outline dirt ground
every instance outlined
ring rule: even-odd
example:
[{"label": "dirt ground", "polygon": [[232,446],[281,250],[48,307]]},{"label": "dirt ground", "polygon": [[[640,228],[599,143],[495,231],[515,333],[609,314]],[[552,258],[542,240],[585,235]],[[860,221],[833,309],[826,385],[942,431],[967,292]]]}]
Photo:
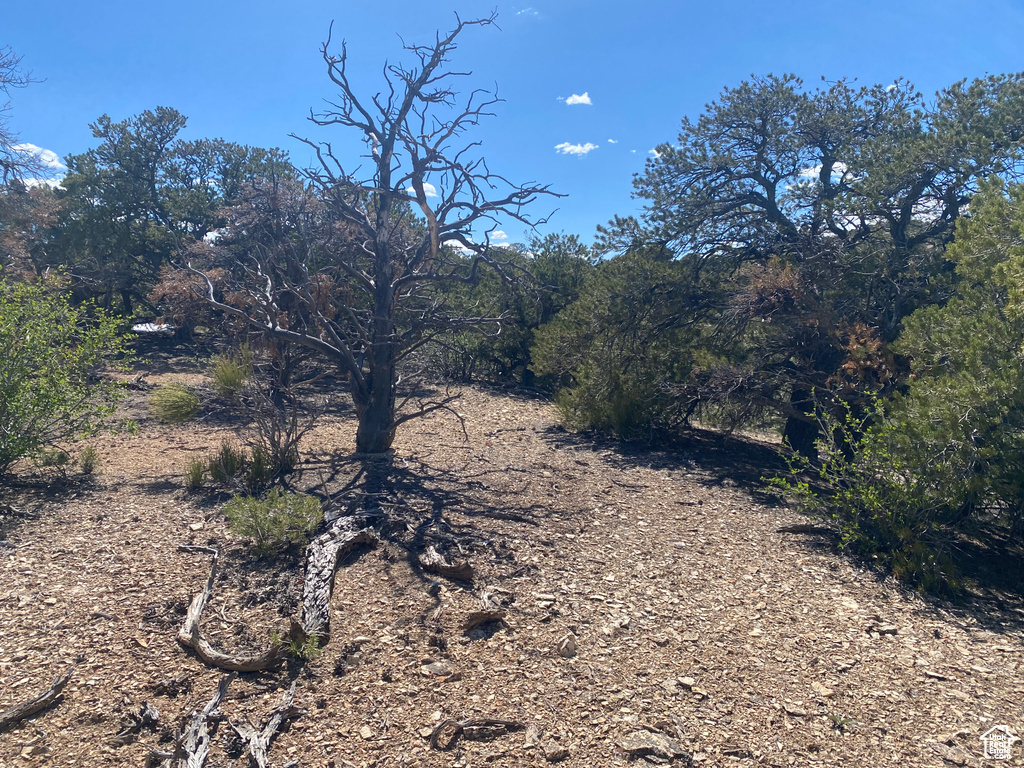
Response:
[{"label": "dirt ground", "polygon": [[[295,703],[305,710],[273,741],[269,764],[325,767],[561,765],[600,768],[637,762],[705,766],[761,765],[926,766],[983,764],[983,735],[1001,724],[1024,736],[1024,605],[1010,596],[959,607],[915,596],[835,553],[827,535],[778,531],[807,521],[757,495],[758,477],[774,454],[756,442],[696,441],[687,449],[659,452],[578,438],[559,428],[553,407],[541,400],[468,387],[456,407],[466,426],[444,411],[403,427],[396,442],[393,507],[404,515],[382,544],[352,553],[336,572],[330,644],[309,662],[294,659],[271,672],[239,674],[219,707],[225,719],[259,724],[295,682]],[[3,517],[0,554],[0,710],[36,695],[71,664],[74,675],[58,702],[0,736],[0,766],[144,766],[151,747],[167,749],[181,722],[210,699],[223,675],[175,642],[186,609],[209,575],[209,556],[177,550],[184,543],[219,548],[225,564],[202,626],[216,645],[231,650],[263,649],[273,632],[286,633],[301,594],[302,552],[259,561],[225,523],[221,497],[184,492],[183,465],[237,436],[235,425],[208,417],[180,426],[162,426],[145,413],[143,391],[132,394],[139,432],[93,439],[101,460],[94,478],[22,466],[2,499],[31,517]],[[301,486],[338,488],[351,476],[352,416],[343,407],[323,417],[306,440]],[[447,580],[420,568],[406,534],[424,520],[437,540],[462,549],[476,571],[472,582]],[[245,766],[224,720],[215,733],[208,765]],[[504,620],[464,629],[485,592],[508,610]],[[117,740],[145,701],[159,711],[159,722]],[[494,717],[522,727],[448,727],[430,744],[440,722]],[[198,363],[148,374],[147,381],[200,380]],[[1024,765],[1024,745],[1017,744],[1010,760],[985,764]]]}]

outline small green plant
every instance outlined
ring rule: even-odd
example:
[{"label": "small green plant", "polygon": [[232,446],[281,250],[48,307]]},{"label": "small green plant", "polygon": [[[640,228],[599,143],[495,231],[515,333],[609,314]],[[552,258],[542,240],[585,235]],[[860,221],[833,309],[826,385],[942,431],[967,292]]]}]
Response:
[{"label": "small green plant", "polygon": [[53,467],[62,468],[67,465],[70,458],[69,454],[64,450],[57,448],[42,448],[36,455],[35,459],[37,464],[41,467]]},{"label": "small green plant", "polygon": [[831,723],[831,727],[835,730],[841,733],[845,733],[848,727],[854,723],[853,718],[834,712],[829,712],[827,715]]},{"label": "small green plant", "polygon": [[235,496],[223,509],[235,533],[253,539],[255,551],[260,554],[268,554],[284,544],[305,544],[324,518],[319,500],[309,495],[286,492],[274,488],[262,499],[251,496]]},{"label": "small green plant", "polygon": [[274,463],[268,450],[260,444],[256,444],[252,449],[251,458],[246,472],[245,481],[248,488],[254,491],[266,488],[273,482],[275,474]]},{"label": "small green plant", "polygon": [[209,475],[214,482],[224,485],[231,484],[242,472],[246,464],[247,457],[244,449],[229,442],[224,442],[218,452],[209,458],[208,463]]},{"label": "small green plant", "polygon": [[79,454],[78,461],[81,472],[86,475],[90,475],[95,472],[98,462],[98,451],[92,446],[85,446]]},{"label": "small green plant", "polygon": [[205,481],[207,473],[207,461],[199,457],[193,457],[186,463],[184,473],[186,490],[190,492],[195,492],[201,489]]},{"label": "small green plant", "polygon": [[234,352],[219,355],[214,358],[210,372],[214,388],[218,395],[229,398],[235,397],[245,386],[253,372],[253,353],[250,347],[244,345]]},{"label": "small green plant", "polygon": [[178,424],[191,418],[199,411],[200,401],[197,395],[188,387],[180,383],[170,383],[155,390],[149,397],[149,406],[156,417],[165,423]]}]

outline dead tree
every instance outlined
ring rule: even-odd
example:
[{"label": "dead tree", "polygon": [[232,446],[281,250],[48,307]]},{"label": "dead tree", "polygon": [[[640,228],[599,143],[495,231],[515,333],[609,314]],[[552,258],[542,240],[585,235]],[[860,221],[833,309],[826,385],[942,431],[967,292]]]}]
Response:
[{"label": "dead tree", "polygon": [[383,90],[365,99],[349,79],[347,46],[334,50],[330,36],[321,51],[329,79],[340,91],[323,112],[310,114],[315,126],[346,129],[361,136],[367,148],[363,166],[351,167],[337,157],[330,143],[297,137],[314,150],[317,161],[300,189],[270,179],[244,209],[236,209],[222,240],[192,258],[188,269],[203,275],[213,265],[234,264],[232,285],[221,288],[206,280],[209,303],[267,335],[313,349],[346,374],[358,419],[356,447],[360,454],[382,454],[390,448],[397,427],[405,421],[449,405],[449,396],[410,404],[398,400],[399,371],[417,349],[451,328],[478,327],[496,320],[453,311],[446,302],[444,286],[474,280],[481,268],[503,269],[499,249],[491,247],[489,235],[501,222],[541,223],[528,218],[525,206],[552,192],[544,185],[512,183],[489,169],[476,143],[463,138],[500,101],[493,92],[477,89],[460,98],[452,82],[471,73],[450,70],[449,61],[459,35],[467,28],[494,25],[494,17],[458,22],[451,32],[436,35],[433,44],[404,46],[412,63],[385,65]]}]

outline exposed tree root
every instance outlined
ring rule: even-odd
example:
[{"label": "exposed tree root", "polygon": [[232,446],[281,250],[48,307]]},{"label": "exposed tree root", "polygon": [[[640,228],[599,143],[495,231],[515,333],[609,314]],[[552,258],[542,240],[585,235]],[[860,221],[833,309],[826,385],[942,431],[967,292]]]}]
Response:
[{"label": "exposed tree root", "polygon": [[236,676],[234,671],[222,678],[216,692],[202,710],[194,713],[176,741],[174,752],[170,753],[154,749],[148,755],[146,764],[148,768],[203,768],[208,756],[211,736],[209,724],[219,718],[219,705],[226,693],[229,686]]},{"label": "exposed tree root", "polygon": [[267,651],[255,657],[247,657],[228,654],[216,649],[203,637],[200,625],[202,614],[212,596],[219,555],[216,549],[201,547],[181,546],[178,551],[199,551],[212,555],[211,572],[204,589],[194,597],[177,637],[178,641],[184,646],[192,649],[206,663],[224,670],[243,672],[266,670],[283,658],[287,652],[281,643],[273,643]]},{"label": "exposed tree root", "polygon": [[272,711],[263,728],[259,730],[245,721],[228,721],[240,739],[246,744],[250,765],[254,768],[267,768],[270,743],[287,720],[305,714],[305,710],[294,706],[294,697],[296,684],[294,681],[290,688],[284,695],[280,704]]},{"label": "exposed tree root", "polygon": [[430,544],[419,558],[420,565],[426,570],[434,572],[451,579],[469,581],[473,580],[473,568],[467,560],[449,561]]},{"label": "exposed tree root", "polygon": [[74,669],[73,665],[62,673],[56,676],[48,689],[41,694],[21,704],[16,705],[0,713],[0,733],[19,722],[46,708],[58,698],[71,677]]},{"label": "exposed tree root", "polygon": [[338,559],[359,545],[376,543],[380,540],[373,531],[367,528],[360,528],[357,519],[353,517],[344,517],[335,521],[328,531],[312,541],[307,550],[307,565],[302,597],[301,630],[305,637],[316,636],[320,642],[321,647],[326,644],[330,629],[330,603]]}]

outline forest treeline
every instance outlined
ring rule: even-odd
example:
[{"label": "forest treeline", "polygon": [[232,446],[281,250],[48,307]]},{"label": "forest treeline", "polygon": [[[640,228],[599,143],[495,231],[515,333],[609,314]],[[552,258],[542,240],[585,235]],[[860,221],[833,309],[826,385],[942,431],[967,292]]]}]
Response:
[{"label": "forest treeline", "polygon": [[[436,145],[405,131],[417,96],[362,115],[355,95],[332,120],[367,135],[372,177],[355,183],[331,157],[302,170],[282,150],[249,147],[220,139],[180,139],[186,118],[165,106],[118,121],[103,115],[92,126],[96,146],[66,158],[67,174],[50,184],[7,170],[0,194],[1,311],[10,316],[38,291],[58,293],[65,304],[47,311],[172,323],[180,334],[216,340],[269,382],[267,401],[276,409],[298,408],[299,384],[328,369],[346,379],[360,415],[360,445],[370,452],[387,447],[403,417],[401,377],[497,381],[551,393],[568,425],[650,442],[671,442],[692,426],[776,428],[800,465],[778,485],[839,526],[844,541],[930,589],[955,584],[957,536],[986,536],[1000,546],[1019,546],[1024,527],[1024,189],[1024,73],[957,82],[927,99],[907,81],[864,88],[844,79],[810,88],[794,75],[756,77],[725,90],[654,153],[633,183],[643,212],[602,226],[592,247],[572,234],[546,235],[505,247],[487,241],[502,214],[525,220],[524,209],[548,188],[520,187],[482,197],[484,166],[464,166],[447,144],[482,113],[477,103],[456,111]],[[328,69],[345,65],[324,51]],[[447,406],[442,399],[414,413]]]}]

